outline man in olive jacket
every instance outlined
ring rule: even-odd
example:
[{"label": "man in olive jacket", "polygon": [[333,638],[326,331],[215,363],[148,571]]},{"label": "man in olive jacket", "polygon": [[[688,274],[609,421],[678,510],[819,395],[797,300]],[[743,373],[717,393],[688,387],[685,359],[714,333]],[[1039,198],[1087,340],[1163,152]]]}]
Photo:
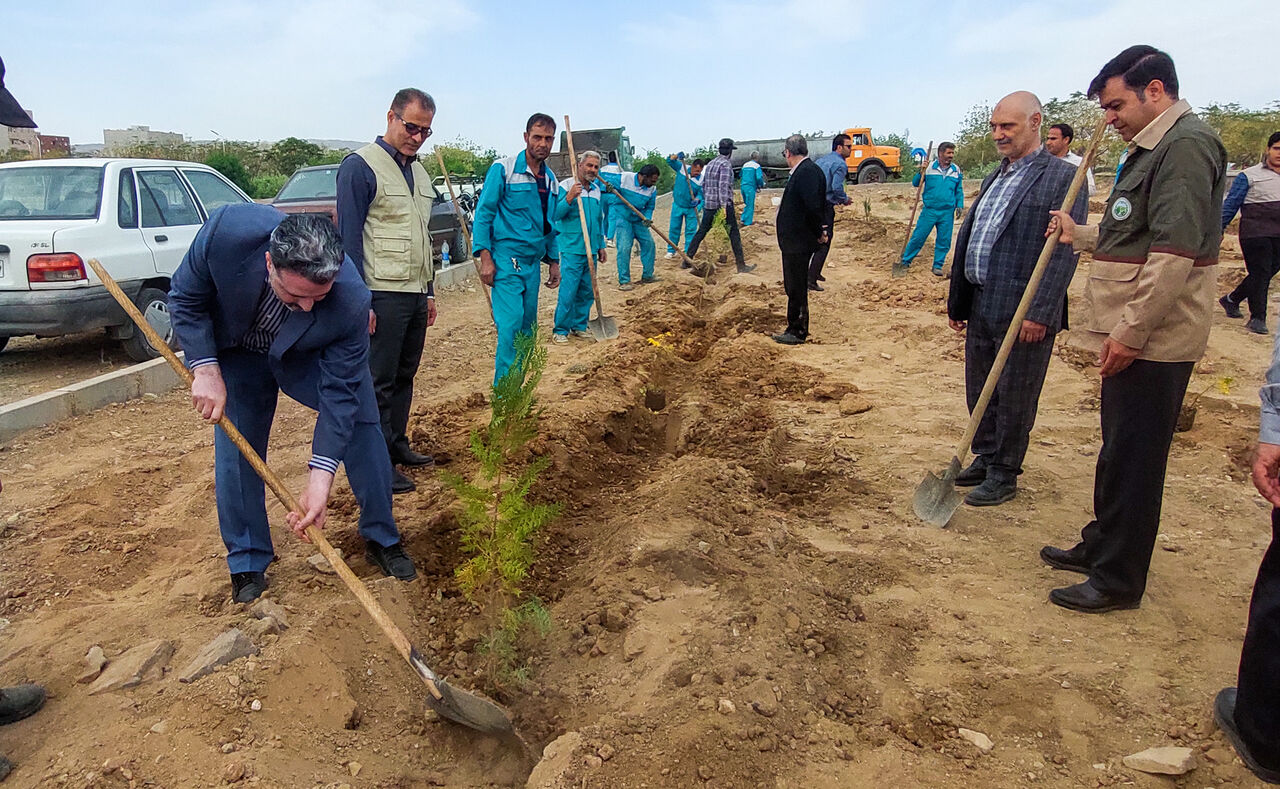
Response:
[{"label": "man in olive jacket", "polygon": [[1081,541],[1068,551],[1045,545],[1040,556],[1052,567],[1088,574],[1088,581],[1051,591],[1050,601],[1072,610],[1096,613],[1138,607],[1145,590],[1147,573],[1159,525],[1165,471],[1175,423],[1194,365],[1206,348],[1215,298],[1227,153],[1215,132],[1178,97],[1178,82],[1172,58],[1151,46],[1130,46],[1107,64],[1089,86],[1089,96],[1098,98],[1109,122],[1129,145],[1099,226],[1080,226],[1056,210],[1049,231],[1062,224],[1061,242],[1094,253],[1085,295],[1091,312],[1087,325],[1088,336],[1100,343],[1102,444],[1095,471],[1094,520],[1083,529]]}]

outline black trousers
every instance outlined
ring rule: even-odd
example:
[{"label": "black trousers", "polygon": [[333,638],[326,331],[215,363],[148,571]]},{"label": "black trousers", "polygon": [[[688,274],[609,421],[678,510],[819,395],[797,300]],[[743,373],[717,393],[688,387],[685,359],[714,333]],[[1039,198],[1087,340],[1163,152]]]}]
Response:
[{"label": "black trousers", "polygon": [[801,339],[807,339],[809,332],[808,279],[807,274],[810,257],[810,253],[782,252],[783,282],[787,300],[787,332]]},{"label": "black trousers", "polygon": [[[733,204],[729,203],[723,207],[732,251],[737,266],[742,267],[746,264],[742,246],[740,232]],[[704,209],[698,229],[691,242],[686,254],[691,258],[695,256],[698,248],[711,228],[716,215],[721,209]]]},{"label": "black trousers", "polygon": [[428,298],[425,294],[379,291],[372,291],[372,306],[377,318],[376,329],[370,340],[370,367],[381,420],[382,431],[393,460],[402,451],[410,448],[406,433],[413,391],[413,381],[421,359],[428,322]]},{"label": "black trousers", "polygon": [[1082,529],[1082,542],[1092,584],[1102,592],[1126,599],[1140,599],[1144,592],[1149,564],[1158,532],[1168,454],[1181,404],[1195,363],[1135,360],[1127,369],[1102,380],[1101,393],[1102,445],[1096,465],[1094,495],[1094,520]]},{"label": "black trousers", "polygon": [[1242,238],[1240,242],[1248,276],[1229,294],[1229,300],[1237,304],[1247,300],[1251,317],[1266,321],[1266,314],[1269,283],[1280,268],[1280,237]]},{"label": "black trousers", "polygon": [[827,232],[827,243],[820,245],[812,255],[808,268],[808,283],[813,285],[817,283],[828,255],[833,237],[834,223],[834,206],[826,202],[824,209],[823,224]]},{"label": "black trousers", "polygon": [[1273,539],[1262,561],[1254,588],[1239,669],[1237,702],[1234,716],[1237,727],[1253,755],[1265,766],[1272,769],[1280,769],[1280,510],[1272,510]]},{"label": "black trousers", "polygon": [[[1033,343],[1017,342],[1012,348],[989,404],[980,422],[972,443],[972,452],[987,462],[988,476],[1007,482],[1014,481],[1021,472],[1038,409],[1038,402],[1055,340],[1051,329],[1041,341]],[[972,317],[968,322],[965,341],[965,374],[967,407],[972,414],[1004,338],[1007,323],[995,323],[980,317],[982,289],[977,288]]]}]

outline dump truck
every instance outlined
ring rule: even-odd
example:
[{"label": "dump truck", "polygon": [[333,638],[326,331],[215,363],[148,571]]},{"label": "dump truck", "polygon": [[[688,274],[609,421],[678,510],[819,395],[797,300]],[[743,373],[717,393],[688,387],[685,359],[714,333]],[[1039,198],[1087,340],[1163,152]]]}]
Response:
[{"label": "dump truck", "polygon": [[[579,153],[589,150],[593,150],[601,154],[607,164],[609,153],[616,153],[619,165],[625,170],[631,170],[634,163],[634,148],[625,132],[625,126],[616,128],[581,130],[573,132],[574,149]],[[560,130],[559,150],[550,154],[546,161],[558,178],[562,179],[570,176],[573,170],[571,166],[566,131]]]},{"label": "dump truck", "polygon": [[[891,175],[896,176],[901,175],[900,150],[895,146],[873,145],[871,129],[865,128],[848,128],[842,131],[851,137],[854,148],[848,159],[848,181],[858,183],[881,183]],[[789,170],[783,154],[784,138],[762,140],[735,140],[737,148],[732,152],[731,161],[736,173],[740,172],[742,166],[749,158],[752,151],[759,152],[759,162],[765,171],[766,179],[770,181],[785,180]],[[831,142],[835,135],[806,135],[810,158],[816,159],[831,152]]]}]

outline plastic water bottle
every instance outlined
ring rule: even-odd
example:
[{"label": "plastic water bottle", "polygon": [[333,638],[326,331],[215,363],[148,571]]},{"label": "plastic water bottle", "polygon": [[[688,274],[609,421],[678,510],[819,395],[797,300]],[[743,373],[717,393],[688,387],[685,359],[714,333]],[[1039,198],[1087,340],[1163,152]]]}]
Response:
[{"label": "plastic water bottle", "polygon": [[450,251],[448,242],[445,242],[442,247],[442,266],[447,268],[450,264]]}]

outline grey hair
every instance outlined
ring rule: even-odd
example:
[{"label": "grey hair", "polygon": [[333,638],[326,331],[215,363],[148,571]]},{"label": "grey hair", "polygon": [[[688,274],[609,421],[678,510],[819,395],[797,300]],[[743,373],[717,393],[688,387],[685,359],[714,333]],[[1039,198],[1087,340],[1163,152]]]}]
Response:
[{"label": "grey hair", "polygon": [[603,161],[601,154],[593,150],[586,150],[578,154],[577,159],[577,164],[582,164],[587,158],[595,158],[599,164]]},{"label": "grey hair", "polygon": [[786,152],[794,156],[808,156],[808,147],[806,138],[800,134],[793,134],[786,139],[784,144]]},{"label": "grey hair", "polygon": [[327,284],[337,277],[344,260],[344,251],[336,229],[330,220],[325,216],[313,214],[292,214],[286,216],[270,234],[269,249],[273,265],[278,269],[293,272],[316,284]]},{"label": "grey hair", "polygon": [[402,113],[411,102],[420,105],[423,109],[432,113],[436,113],[436,105],[434,100],[430,95],[419,89],[413,88],[403,88],[397,92],[393,98],[390,109],[397,114]]},{"label": "grey hair", "polygon": [[759,156],[759,152],[754,150],[750,152],[749,157],[750,160],[758,160]]}]

